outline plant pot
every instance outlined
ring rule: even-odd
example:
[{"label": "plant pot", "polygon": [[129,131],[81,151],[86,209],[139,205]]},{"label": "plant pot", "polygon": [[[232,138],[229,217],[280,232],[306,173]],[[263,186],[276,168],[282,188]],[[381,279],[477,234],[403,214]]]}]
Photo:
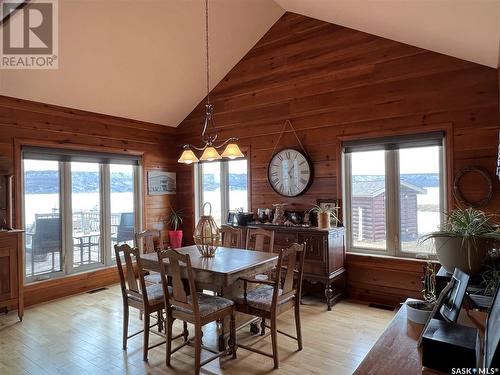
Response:
[{"label": "plant pot", "polygon": [[324,213],[318,213],[318,227],[321,229],[329,229],[330,227],[330,214],[326,212],[322,212]]},{"label": "plant pot", "polygon": [[434,303],[431,303],[419,300],[411,300],[406,302],[407,314],[407,319],[415,323],[420,324],[425,324],[427,321],[434,307]]},{"label": "plant pot", "polygon": [[470,244],[470,251],[468,248],[467,242],[463,242],[463,237],[446,237],[435,237],[434,242],[438,260],[448,273],[452,274],[456,268],[471,275],[478,273],[488,252],[489,241],[484,239],[476,240],[475,244]]},{"label": "plant pot", "polygon": [[169,231],[169,236],[170,246],[174,249],[180,248],[182,245],[183,230],[177,230],[171,231],[173,230]]}]

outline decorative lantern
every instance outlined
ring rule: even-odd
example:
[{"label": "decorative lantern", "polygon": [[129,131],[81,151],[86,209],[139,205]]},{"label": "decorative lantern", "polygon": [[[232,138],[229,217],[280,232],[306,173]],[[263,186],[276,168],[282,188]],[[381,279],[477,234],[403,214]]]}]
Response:
[{"label": "decorative lantern", "polygon": [[[218,227],[211,215],[212,208],[209,202],[205,202],[202,209],[203,213],[196,227],[194,235],[194,241],[198,249],[203,257],[212,257],[214,256],[220,240],[220,232]],[[205,206],[209,205],[209,214],[205,216]]]}]

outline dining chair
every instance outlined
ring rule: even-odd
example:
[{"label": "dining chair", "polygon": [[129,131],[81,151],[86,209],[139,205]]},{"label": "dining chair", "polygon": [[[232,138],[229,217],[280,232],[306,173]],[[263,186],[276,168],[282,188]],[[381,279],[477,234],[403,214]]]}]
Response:
[{"label": "dining chair", "polygon": [[[244,294],[235,299],[235,306],[237,311],[262,318],[262,325],[270,329],[270,333],[272,342],[272,354],[256,349],[250,346],[238,344],[238,347],[273,358],[275,370],[279,367],[279,362],[277,340],[277,332],[297,341],[298,345],[298,351],[302,350],[302,340],[300,316],[300,302],[306,244],[298,244],[294,243],[288,248],[280,251],[276,270],[274,280],[263,280],[252,278],[241,278],[244,283]],[[292,309],[294,309],[296,329],[296,337],[277,329],[277,317],[283,313]],[[263,284],[248,292],[248,283]],[[270,326],[266,325],[265,319],[269,319]],[[260,334],[264,335],[265,331]]]},{"label": "dining chair", "polygon": [[223,247],[232,248],[241,248],[242,246],[241,240],[242,236],[242,232],[239,228],[235,228],[228,226],[223,226],[220,231],[221,231],[222,237],[222,245]]},{"label": "dining chair", "polygon": [[261,229],[253,229],[249,228],[247,231],[246,242],[246,249],[253,250],[262,251],[272,253],[274,245],[274,231],[272,231]]},{"label": "dining chair", "polygon": [[[157,229],[148,229],[135,234],[136,246],[140,248],[142,247],[142,251],[144,254],[156,252],[156,248],[163,249],[163,236],[161,231]],[[156,246],[155,241],[157,244]]]},{"label": "dining chair", "polygon": [[[267,252],[272,253],[274,246],[274,238],[275,232],[267,230],[259,229],[250,229],[250,227],[247,231],[246,242],[246,249]],[[268,280],[271,276],[271,272],[266,272],[268,273],[259,274],[254,277],[257,279],[264,280]]]},{"label": "dining chair", "polygon": [[[212,296],[197,292],[189,254],[182,254],[174,250],[158,251],[158,256],[166,309],[166,334],[167,338],[166,363],[170,367],[171,355],[186,345],[190,344],[194,340],[185,338],[185,342],[172,350],[172,327],[176,318],[194,324],[195,330],[194,342],[195,352],[195,374],[198,375],[202,366],[223,355],[231,353],[232,358],[236,358],[236,344],[234,302],[222,297]],[[217,351],[202,344],[202,327],[211,322],[221,320],[230,315],[230,330],[229,347],[222,351]],[[209,358],[201,362],[201,352],[202,348],[214,354]],[[187,277],[190,295],[187,294],[181,276]],[[171,280],[171,288],[167,283],[167,273]],[[186,272],[181,274],[183,267]]]},{"label": "dining chair", "polygon": [[[156,249],[163,249],[163,236],[161,231],[156,229],[149,229],[135,234],[136,247],[142,248],[142,253],[145,254],[152,253],[156,252]],[[161,282],[160,274],[157,272],[150,272],[145,275],[145,279],[146,283],[151,284],[160,284]],[[156,241],[158,245],[154,245]]]},{"label": "dining chair", "polygon": [[[127,340],[144,331],[143,360],[147,362],[148,350],[165,343],[164,341],[149,347],[149,340],[150,328],[158,325],[162,326],[162,312],[165,307],[163,295],[163,289],[161,284],[146,285],[144,277],[145,271],[142,266],[139,248],[132,248],[127,244],[113,246],[115,249],[116,262],[118,270],[122,295],[124,312],[123,317],[123,350],[127,349]],[[129,313],[129,307],[133,307],[144,313],[143,322],[144,329],[128,336]],[[157,323],[150,325],[150,314],[157,313]],[[133,261],[137,262],[136,263],[137,272],[134,271]],[[152,332],[157,333],[153,330]]]}]

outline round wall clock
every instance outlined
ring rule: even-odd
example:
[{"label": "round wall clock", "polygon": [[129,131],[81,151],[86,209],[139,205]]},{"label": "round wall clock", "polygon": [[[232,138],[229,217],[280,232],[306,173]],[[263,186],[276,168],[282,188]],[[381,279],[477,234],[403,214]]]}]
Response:
[{"label": "round wall clock", "polygon": [[281,195],[288,197],[295,197],[305,192],[312,181],[312,165],[305,154],[295,149],[286,148],[274,154],[268,166],[268,180],[272,188]]}]

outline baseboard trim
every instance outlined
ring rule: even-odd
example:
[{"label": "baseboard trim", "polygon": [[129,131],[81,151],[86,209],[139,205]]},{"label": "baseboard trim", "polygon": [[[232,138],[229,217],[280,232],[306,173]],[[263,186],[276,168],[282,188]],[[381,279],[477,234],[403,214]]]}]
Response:
[{"label": "baseboard trim", "polygon": [[114,266],[77,274],[65,276],[60,278],[43,281],[25,285],[24,290],[24,298],[25,306],[30,306],[41,303],[50,301],[58,298],[65,297],[81,293],[111,285],[119,282],[119,276],[115,265]]}]

